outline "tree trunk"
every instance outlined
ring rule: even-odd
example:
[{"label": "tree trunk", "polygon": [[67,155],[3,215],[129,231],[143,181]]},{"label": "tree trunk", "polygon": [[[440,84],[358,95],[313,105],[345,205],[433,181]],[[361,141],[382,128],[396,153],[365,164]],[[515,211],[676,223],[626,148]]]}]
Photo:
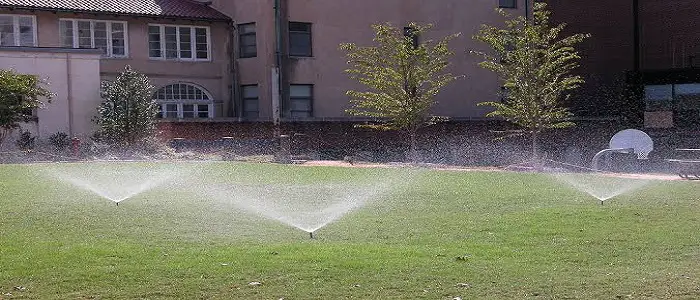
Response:
[{"label": "tree trunk", "polygon": [[538,171],[542,171],[542,166],[540,158],[539,149],[538,133],[540,133],[536,131],[533,131],[531,135],[532,149],[532,160],[534,168]]},{"label": "tree trunk", "polygon": [[1,147],[4,141],[9,135],[11,133],[12,129],[2,128],[0,128],[0,145]]},{"label": "tree trunk", "polygon": [[539,159],[538,146],[538,138],[536,130],[531,133],[532,153],[532,159],[533,161],[537,161]]},{"label": "tree trunk", "polygon": [[410,163],[414,163],[418,162],[417,141],[417,129],[410,129],[409,135],[410,141],[409,158]]}]

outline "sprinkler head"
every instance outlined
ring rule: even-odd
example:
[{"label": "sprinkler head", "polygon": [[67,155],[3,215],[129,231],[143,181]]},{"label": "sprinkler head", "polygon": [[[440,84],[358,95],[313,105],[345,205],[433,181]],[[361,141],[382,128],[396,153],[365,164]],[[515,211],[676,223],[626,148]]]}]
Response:
[{"label": "sprinkler head", "polygon": [[116,202],[116,206],[119,206],[119,202]]},{"label": "sprinkler head", "polygon": [[602,200],[600,202],[601,206],[604,206],[604,202],[606,201]]},{"label": "sprinkler head", "polygon": [[310,238],[310,239],[314,239],[314,237],[313,232],[309,232]]}]

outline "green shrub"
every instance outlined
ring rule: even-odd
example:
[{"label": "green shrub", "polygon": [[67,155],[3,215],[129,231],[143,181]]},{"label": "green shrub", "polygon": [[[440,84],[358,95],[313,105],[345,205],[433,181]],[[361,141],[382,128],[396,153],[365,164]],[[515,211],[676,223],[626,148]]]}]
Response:
[{"label": "green shrub", "polygon": [[34,149],[35,147],[35,137],[33,137],[29,131],[24,131],[22,132],[21,132],[19,137],[16,141],[16,145],[20,150],[25,151],[30,151]]},{"label": "green shrub", "polygon": [[49,139],[50,143],[56,151],[63,151],[70,145],[71,141],[69,137],[66,133],[62,132],[57,132],[52,135],[51,135]]}]

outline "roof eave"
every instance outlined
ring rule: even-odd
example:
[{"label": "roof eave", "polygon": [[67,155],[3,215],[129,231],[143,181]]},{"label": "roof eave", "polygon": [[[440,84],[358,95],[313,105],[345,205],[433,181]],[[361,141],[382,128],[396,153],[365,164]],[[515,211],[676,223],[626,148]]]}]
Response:
[{"label": "roof eave", "polygon": [[158,18],[180,20],[196,21],[215,22],[230,22],[233,20],[229,17],[215,18],[189,17],[184,16],[168,15],[145,14],[112,12],[106,11],[85,10],[71,9],[65,9],[41,7],[30,6],[8,5],[4,5],[0,4],[0,9],[20,10],[53,12],[74,13],[97,14],[101,15],[120,16],[140,17],[147,18]]}]

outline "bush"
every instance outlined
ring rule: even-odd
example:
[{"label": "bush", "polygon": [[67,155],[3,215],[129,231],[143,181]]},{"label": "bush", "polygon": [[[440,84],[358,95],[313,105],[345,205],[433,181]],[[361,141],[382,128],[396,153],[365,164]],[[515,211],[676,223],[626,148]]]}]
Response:
[{"label": "bush", "polygon": [[92,120],[99,126],[96,135],[96,140],[114,145],[132,146],[141,144],[143,140],[147,139],[155,135],[156,123],[156,117],[158,113],[158,105],[152,97],[153,88],[147,76],[133,70],[128,66],[118,75],[114,81],[108,82],[103,82],[101,95],[104,101],[98,106],[98,115]]},{"label": "bush", "polygon": [[62,132],[56,132],[55,134],[51,135],[49,139],[50,143],[54,148],[57,151],[63,151],[70,145],[71,141],[69,137],[66,133]]},{"label": "bush", "polygon": [[34,149],[35,147],[35,137],[33,137],[29,131],[24,131],[22,132],[21,132],[19,137],[16,141],[16,145],[20,150],[25,151],[30,151]]}]

